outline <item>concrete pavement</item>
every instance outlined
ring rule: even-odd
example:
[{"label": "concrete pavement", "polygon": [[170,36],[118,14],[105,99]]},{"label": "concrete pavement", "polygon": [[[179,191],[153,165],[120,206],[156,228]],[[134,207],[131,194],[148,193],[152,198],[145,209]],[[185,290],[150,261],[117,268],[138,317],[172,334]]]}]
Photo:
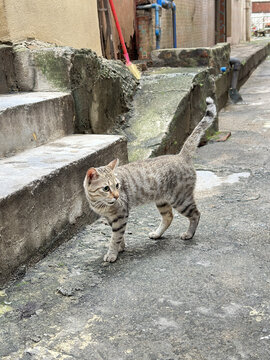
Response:
[{"label": "concrete pavement", "polygon": [[268,360],[270,356],[270,266],[269,255],[270,245],[269,224],[270,202],[270,121],[270,59],[268,58],[252,75],[240,92],[247,105],[230,105],[220,112],[220,130],[229,130],[233,135],[224,143],[211,143],[199,149],[195,161],[198,172],[198,185],[196,194],[202,217],[194,239],[190,241],[182,241],[179,235],[188,224],[184,218],[177,216],[163,238],[158,241],[149,240],[146,234],[160,222],[154,205],[137,208],[132,213],[127,232],[127,249],[114,264],[104,264],[102,260],[110,234],[109,228],[101,219],[87,227],[70,241],[64,244],[29,270],[23,278],[0,292],[0,358],[4,360],[74,359],[89,360]]}]

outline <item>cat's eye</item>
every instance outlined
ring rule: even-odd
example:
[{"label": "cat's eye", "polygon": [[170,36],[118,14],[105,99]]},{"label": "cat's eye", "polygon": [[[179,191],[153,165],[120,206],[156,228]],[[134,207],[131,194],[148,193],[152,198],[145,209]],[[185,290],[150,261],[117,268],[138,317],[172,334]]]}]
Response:
[{"label": "cat's eye", "polygon": [[111,189],[110,188],[109,186],[105,186],[103,189],[103,191],[107,192]]},{"label": "cat's eye", "polygon": [[116,184],[116,189],[119,189],[119,183]]}]

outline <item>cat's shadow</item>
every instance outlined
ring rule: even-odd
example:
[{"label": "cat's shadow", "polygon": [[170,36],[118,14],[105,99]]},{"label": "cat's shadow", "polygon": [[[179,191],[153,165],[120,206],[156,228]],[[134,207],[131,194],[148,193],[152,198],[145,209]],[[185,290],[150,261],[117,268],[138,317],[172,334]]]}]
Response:
[{"label": "cat's shadow", "polygon": [[145,234],[145,238],[137,239],[130,242],[127,236],[126,243],[126,247],[124,251],[119,253],[117,260],[113,263],[107,263],[103,261],[103,258],[100,258],[100,265],[104,270],[108,269],[110,273],[116,273],[123,270],[123,268],[129,268],[130,262],[136,262],[143,261],[148,258],[158,257],[159,256],[163,257],[163,255],[170,254],[173,252],[185,252],[197,246],[196,234],[192,239],[188,240],[183,240],[173,234],[168,234],[156,240],[150,239]]}]

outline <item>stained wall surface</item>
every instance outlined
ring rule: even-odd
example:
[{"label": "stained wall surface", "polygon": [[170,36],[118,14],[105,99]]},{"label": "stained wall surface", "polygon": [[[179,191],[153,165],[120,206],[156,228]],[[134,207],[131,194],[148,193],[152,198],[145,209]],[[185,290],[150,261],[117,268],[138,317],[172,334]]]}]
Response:
[{"label": "stained wall surface", "polygon": [[[136,13],[136,5],[134,0],[113,0],[116,12],[119,22],[123,37],[131,59],[137,59],[136,50],[136,21],[135,17]],[[118,33],[116,28],[114,19],[109,4],[108,8],[109,8],[111,27],[111,32],[114,50],[114,58],[123,58],[122,53],[123,52],[121,46]],[[103,12],[102,24],[103,28],[103,35],[106,39],[105,44],[106,49],[105,54],[107,58],[111,58],[110,52],[108,48],[107,24],[107,20]]]},{"label": "stained wall surface", "polygon": [[19,0],[0,0],[0,40],[5,41],[14,41],[32,38],[60,45],[71,46],[77,48],[89,48],[101,55],[100,38],[96,0],[82,0],[78,1],[70,0],[52,0],[48,1],[44,0]]},{"label": "stained wall surface", "polygon": [[4,38],[8,38],[9,35],[8,30],[6,15],[5,10],[4,0],[0,0],[0,40]]}]

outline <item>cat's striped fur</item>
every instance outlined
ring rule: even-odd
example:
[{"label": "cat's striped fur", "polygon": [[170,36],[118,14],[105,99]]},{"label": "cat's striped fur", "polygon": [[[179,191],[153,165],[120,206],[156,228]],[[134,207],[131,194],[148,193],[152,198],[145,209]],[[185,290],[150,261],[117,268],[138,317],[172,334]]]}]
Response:
[{"label": "cat's striped fur", "polygon": [[125,246],[124,235],[131,207],[150,202],[155,202],[162,219],[158,228],[149,234],[150,238],[156,239],[161,237],[173,220],[173,208],[190,220],[188,231],[181,235],[181,239],[191,239],[195,232],[199,221],[200,215],[195,203],[193,194],[196,181],[196,173],[192,163],[192,159],[201,138],[205,131],[212,123],[216,115],[216,106],[211,98],[206,98],[207,108],[205,116],[196,127],[184,144],[180,153],[176,155],[167,155],[131,163],[118,167],[118,159],[114,160],[106,166],[95,168],[90,168],[87,172],[84,182],[84,189],[91,208],[97,213],[107,218],[112,230],[112,235],[108,252],[104,257],[105,261],[112,262],[116,260],[119,251],[123,251]]}]

